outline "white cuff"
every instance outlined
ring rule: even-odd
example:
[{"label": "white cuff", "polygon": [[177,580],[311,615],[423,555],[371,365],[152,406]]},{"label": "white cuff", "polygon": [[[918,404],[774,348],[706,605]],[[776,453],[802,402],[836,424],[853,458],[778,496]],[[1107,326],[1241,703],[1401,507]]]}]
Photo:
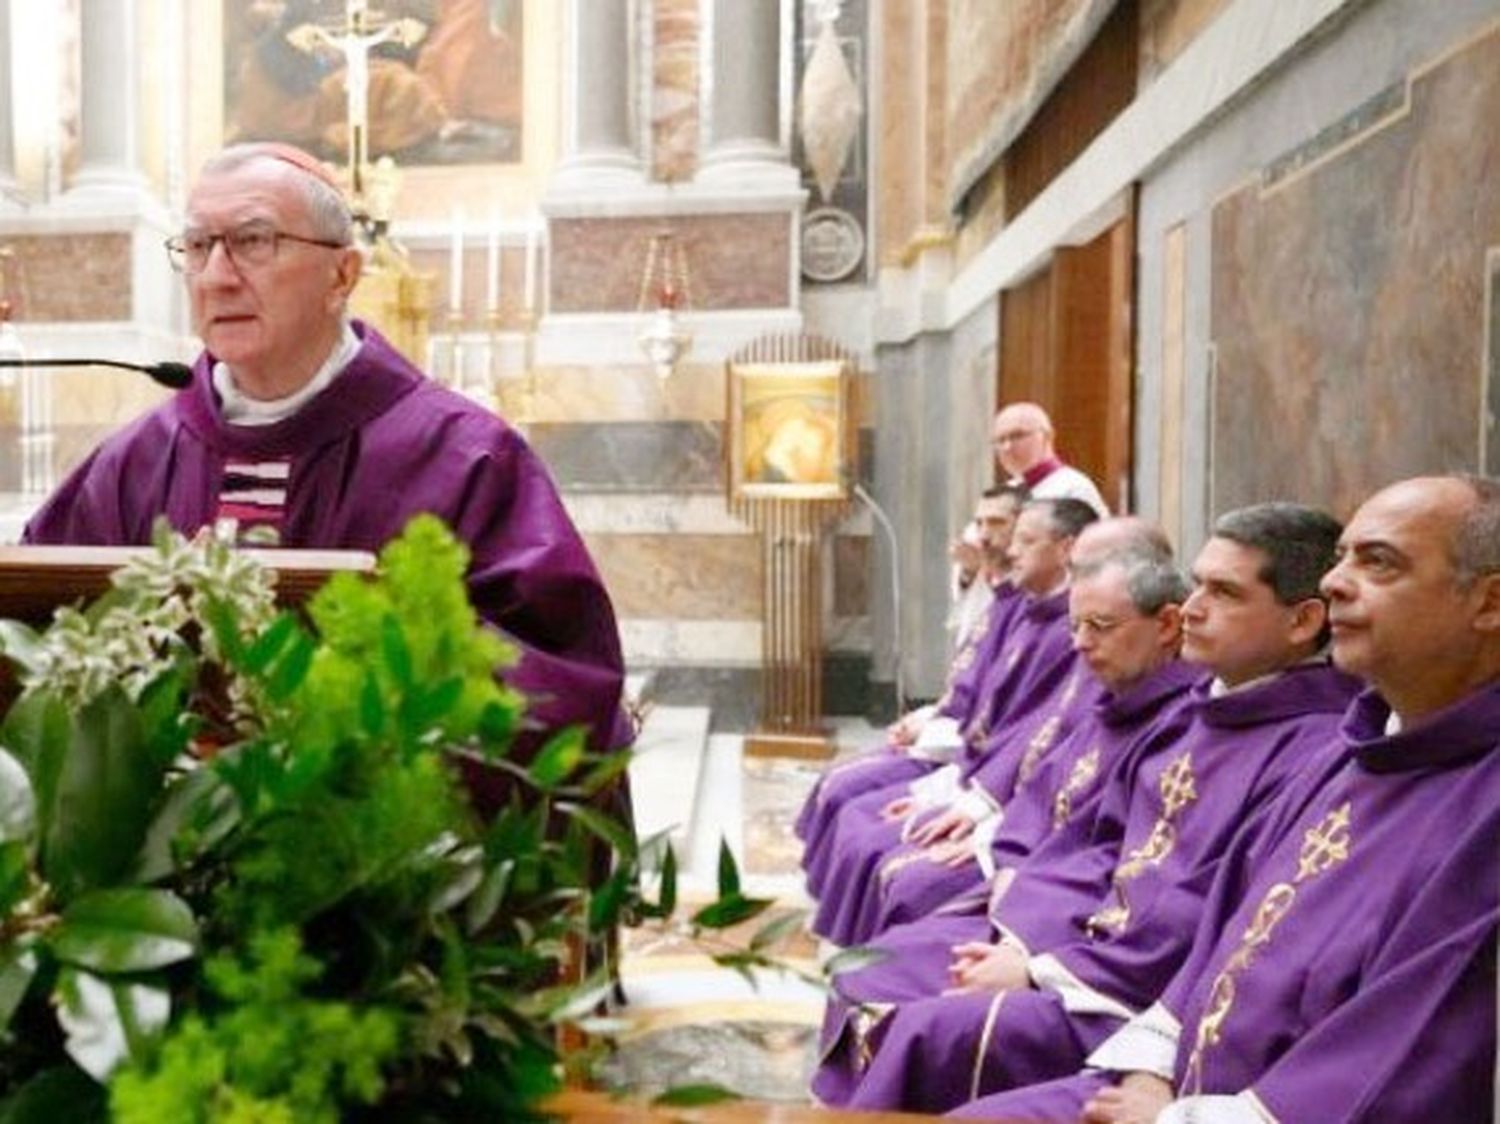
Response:
[{"label": "white cuff", "polygon": [[952,808],[976,824],[982,820],[992,816],[999,820],[1001,816],[1000,811],[995,802],[983,788],[971,785],[963,790],[952,803]]},{"label": "white cuff", "polygon": [[1174,1101],[1156,1117],[1155,1124],[1280,1124],[1253,1092],[1248,1090],[1236,1095],[1212,1095],[1192,1097]]},{"label": "white cuff", "polygon": [[1179,1020],[1162,1004],[1156,1003],[1105,1040],[1087,1059],[1088,1067],[1124,1073],[1133,1072],[1150,1073],[1170,1081],[1174,1080],[1176,1058],[1182,1030]]},{"label": "white cuff", "polygon": [[1102,1014],[1129,1020],[1137,1013],[1121,1003],[1086,984],[1075,975],[1058,959],[1050,954],[1042,954],[1028,960],[1028,973],[1037,989],[1052,991],[1057,994],[1068,1012],[1079,1014]]},{"label": "white cuff", "polygon": [[931,807],[948,803],[958,791],[960,771],[956,765],[947,765],[913,781],[909,784],[909,791],[920,807]]},{"label": "white cuff", "polygon": [[943,760],[951,759],[963,745],[962,737],[957,720],[946,716],[935,716],[927,719],[909,750],[910,755],[920,758]]},{"label": "white cuff", "polygon": [[978,821],[971,836],[971,843],[974,856],[986,882],[990,881],[996,873],[995,861],[993,851],[993,843],[1004,819],[998,814],[993,814]]}]

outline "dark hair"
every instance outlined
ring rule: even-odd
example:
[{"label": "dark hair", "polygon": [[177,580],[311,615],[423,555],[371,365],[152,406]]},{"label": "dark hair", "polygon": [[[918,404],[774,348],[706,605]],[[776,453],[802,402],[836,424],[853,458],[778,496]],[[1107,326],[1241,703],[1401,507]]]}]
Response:
[{"label": "dark hair", "polygon": [[1477,502],[1463,517],[1453,536],[1452,560],[1460,586],[1467,587],[1480,577],[1500,572],[1500,480],[1474,474],[1459,474],[1454,477],[1473,491]]},{"label": "dark hair", "polygon": [[1047,512],[1052,532],[1055,537],[1076,537],[1084,527],[1098,520],[1098,515],[1088,503],[1072,498],[1035,498],[1026,503],[1027,508],[1044,508]]},{"label": "dark hair", "polygon": [[1311,598],[1321,598],[1319,582],[1335,561],[1335,553],[1342,525],[1326,512],[1294,503],[1272,502],[1248,506],[1225,514],[1215,522],[1211,535],[1260,551],[1266,560],[1258,576],[1272,591],[1281,604],[1290,606]]},{"label": "dark hair", "polygon": [[1030,491],[1023,485],[1003,483],[988,487],[981,494],[981,499],[1004,498],[1014,499],[1018,507],[1025,505],[1030,498]]}]

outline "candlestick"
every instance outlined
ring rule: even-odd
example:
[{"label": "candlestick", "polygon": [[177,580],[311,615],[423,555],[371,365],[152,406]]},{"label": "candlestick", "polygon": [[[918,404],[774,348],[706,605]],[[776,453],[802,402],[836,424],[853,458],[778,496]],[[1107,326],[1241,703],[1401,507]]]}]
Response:
[{"label": "candlestick", "polygon": [[462,207],[455,207],[452,212],[449,281],[449,309],[456,316],[461,312],[462,304],[464,237],[463,231],[464,215]]},{"label": "candlestick", "polygon": [[540,217],[534,214],[527,225],[524,280],[524,308],[527,313],[531,313],[536,306],[536,280]]},{"label": "candlestick", "polygon": [[498,311],[500,304],[501,272],[500,239],[501,212],[497,207],[492,215],[488,231],[487,250],[487,264],[486,311],[492,314]]}]

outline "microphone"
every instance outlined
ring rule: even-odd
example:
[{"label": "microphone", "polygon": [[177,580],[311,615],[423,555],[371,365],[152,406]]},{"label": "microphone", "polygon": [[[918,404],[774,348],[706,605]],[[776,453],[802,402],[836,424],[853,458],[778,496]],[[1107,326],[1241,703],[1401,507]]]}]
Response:
[{"label": "microphone", "polygon": [[143,372],[155,382],[170,389],[180,390],[191,384],[193,375],[191,366],[178,362],[165,361],[152,364],[138,364],[132,362],[108,359],[66,358],[57,359],[35,358],[0,358],[0,369],[6,368],[107,366]]}]

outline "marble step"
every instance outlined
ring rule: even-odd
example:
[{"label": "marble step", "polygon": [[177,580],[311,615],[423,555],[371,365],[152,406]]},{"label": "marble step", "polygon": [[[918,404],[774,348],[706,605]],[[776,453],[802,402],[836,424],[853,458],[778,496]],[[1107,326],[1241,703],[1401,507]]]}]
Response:
[{"label": "marble step", "polygon": [[642,840],[666,830],[680,861],[688,851],[709,737],[710,711],[708,707],[657,705],[649,710],[635,746],[635,756],[629,770],[637,833]]}]

